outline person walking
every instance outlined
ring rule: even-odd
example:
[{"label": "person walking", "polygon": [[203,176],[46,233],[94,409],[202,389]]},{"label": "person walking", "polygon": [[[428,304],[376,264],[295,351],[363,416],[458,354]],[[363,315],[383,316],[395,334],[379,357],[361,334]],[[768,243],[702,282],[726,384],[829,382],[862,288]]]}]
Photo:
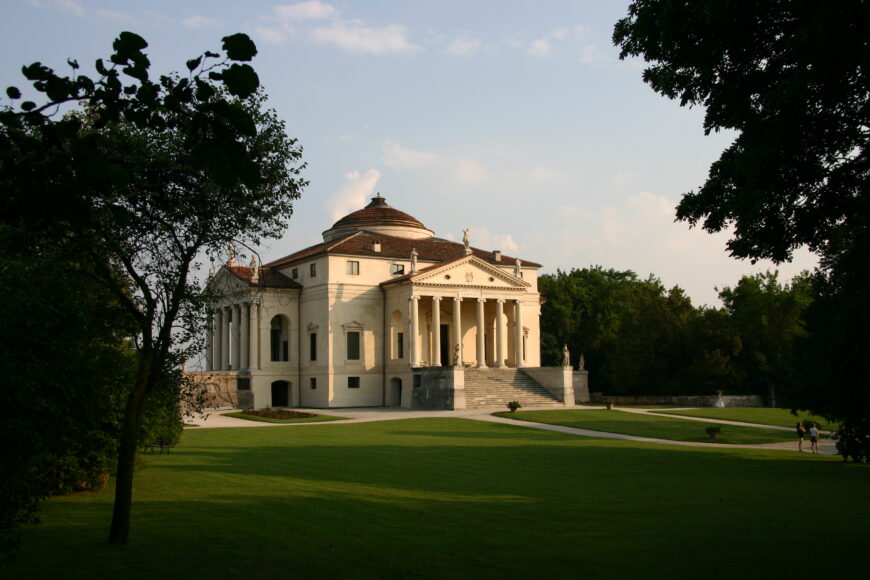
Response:
[{"label": "person walking", "polygon": [[805,428],[801,422],[796,422],[796,429],[798,440],[798,448],[799,452],[803,452],[802,447],[804,439],[806,432]]},{"label": "person walking", "polygon": [[811,453],[819,453],[818,446],[819,431],[816,424],[812,422],[809,432],[810,439],[811,445]]}]

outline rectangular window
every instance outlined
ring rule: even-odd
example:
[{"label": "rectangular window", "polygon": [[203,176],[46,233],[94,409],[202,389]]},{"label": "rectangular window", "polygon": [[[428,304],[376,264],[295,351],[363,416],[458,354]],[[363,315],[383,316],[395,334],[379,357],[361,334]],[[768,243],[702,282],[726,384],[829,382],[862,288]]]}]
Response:
[{"label": "rectangular window", "polygon": [[292,278],[294,279],[298,279],[298,268],[293,268],[292,271]]},{"label": "rectangular window", "polygon": [[359,275],[359,261],[355,261],[349,260],[347,263],[347,275]]},{"label": "rectangular window", "polygon": [[280,356],[281,330],[280,328],[272,328],[271,331],[270,341],[271,351],[271,361],[279,361],[281,360]]},{"label": "rectangular window", "polygon": [[356,389],[360,388],[360,377],[348,377],[348,388],[355,389]]},{"label": "rectangular window", "polygon": [[403,275],[404,273],[404,264],[392,264],[391,269],[391,273],[394,275]]},{"label": "rectangular window", "polygon": [[360,332],[354,331],[349,331],[347,334],[347,360],[360,360]]},{"label": "rectangular window", "polygon": [[311,377],[310,380],[310,389],[315,390],[317,387],[316,377]]},{"label": "rectangular window", "polygon": [[316,263],[312,263],[311,265],[310,263],[310,277],[316,277]]},{"label": "rectangular window", "polygon": [[404,359],[404,333],[400,331],[397,335],[397,359]]},{"label": "rectangular window", "polygon": [[310,361],[317,361],[317,333],[310,333]]},{"label": "rectangular window", "polygon": [[237,378],[237,390],[251,390],[251,382],[250,378]]}]

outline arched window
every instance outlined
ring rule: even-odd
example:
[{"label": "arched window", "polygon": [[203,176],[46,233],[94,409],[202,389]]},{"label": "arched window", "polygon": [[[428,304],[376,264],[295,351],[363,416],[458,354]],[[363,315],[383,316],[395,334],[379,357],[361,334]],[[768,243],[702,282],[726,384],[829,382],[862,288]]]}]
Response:
[{"label": "arched window", "polygon": [[284,362],[289,361],[289,322],[285,316],[281,315],[277,315],[271,319],[270,334],[270,343],[271,361]]}]

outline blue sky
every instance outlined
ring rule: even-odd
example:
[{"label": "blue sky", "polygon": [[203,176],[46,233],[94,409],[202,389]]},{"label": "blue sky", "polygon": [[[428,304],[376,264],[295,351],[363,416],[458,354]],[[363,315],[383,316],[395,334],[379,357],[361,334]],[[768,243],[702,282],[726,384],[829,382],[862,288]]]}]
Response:
[{"label": "blue sky", "polygon": [[[627,1],[432,0],[428,1],[244,2],[61,0],[5,0],[0,7],[0,84],[24,87],[20,66],[37,60],[62,71],[67,57],[75,58],[91,73],[94,59],[111,55],[111,41],[124,29],[145,36],[155,72],[183,70],[185,61],[208,49],[219,50],[221,37],[238,31],[249,33],[260,49],[253,63],[288,133],[302,142],[309,184],[284,237],[260,249],[265,258],[274,259],[321,240],[320,234],[340,217],[363,206],[378,191],[391,205],[416,217],[441,237],[460,240],[462,228],[470,228],[471,244],[542,263],[544,273],[594,265],[658,275],[666,286],[680,285],[696,304],[718,304],[714,287],[733,286],[742,274],[766,270],[772,264],[737,261],[725,255],[725,234],[713,236],[674,221],[674,207],[684,193],[702,184],[710,164],[733,139],[731,134],[702,135],[702,110],[685,108],[654,93],[641,79],[643,62],[620,60],[610,40],[614,23],[626,13]],[[779,266],[783,278],[815,265],[813,256],[801,251],[793,263]]]}]

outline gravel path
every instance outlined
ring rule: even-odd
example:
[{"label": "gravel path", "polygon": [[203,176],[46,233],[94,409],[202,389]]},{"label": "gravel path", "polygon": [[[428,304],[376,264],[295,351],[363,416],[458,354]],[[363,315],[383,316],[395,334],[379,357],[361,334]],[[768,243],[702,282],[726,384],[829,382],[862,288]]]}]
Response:
[{"label": "gravel path", "polygon": [[[581,436],[636,441],[679,446],[729,448],[767,449],[797,452],[797,441],[762,444],[730,444],[678,441],[596,431],[578,428],[523,421],[491,415],[501,408],[446,411],[410,411],[399,408],[351,408],[347,409],[297,409],[318,414],[347,417],[341,424],[421,418],[449,417],[504,424]],[[334,425],[340,422],[294,423],[271,423],[252,421],[225,416],[229,410],[217,410],[204,415],[198,414],[192,418],[186,418],[184,422],[204,428],[249,427],[313,427]],[[682,419],[741,426],[748,426],[778,430],[792,430],[786,427],[744,423],[732,421],[701,418],[655,413],[655,415]],[[834,442],[830,437],[819,440],[819,453],[830,455],[836,454]],[[651,410],[622,408],[617,411],[645,414]],[[578,406],[567,409],[584,410],[604,409],[604,407]],[[553,410],[553,407],[530,407],[523,410]],[[809,438],[804,442],[805,452],[809,450]]]}]

